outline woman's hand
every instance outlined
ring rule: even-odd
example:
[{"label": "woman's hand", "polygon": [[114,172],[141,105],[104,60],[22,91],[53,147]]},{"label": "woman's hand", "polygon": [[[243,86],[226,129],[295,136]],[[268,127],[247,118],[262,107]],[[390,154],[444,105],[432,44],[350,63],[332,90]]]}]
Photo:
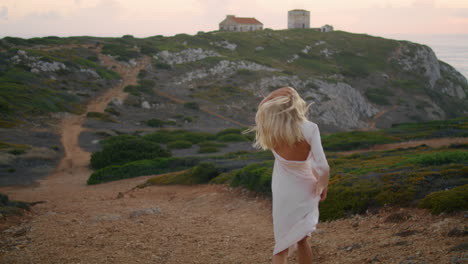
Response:
[{"label": "woman's hand", "polygon": [[324,201],[325,200],[327,196],[328,187],[329,186],[325,187],[320,195],[320,201]]}]

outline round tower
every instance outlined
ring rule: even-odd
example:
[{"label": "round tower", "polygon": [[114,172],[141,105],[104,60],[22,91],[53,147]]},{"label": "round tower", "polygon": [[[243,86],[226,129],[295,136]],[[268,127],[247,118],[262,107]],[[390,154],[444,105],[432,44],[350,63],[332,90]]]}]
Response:
[{"label": "round tower", "polygon": [[310,28],[310,12],[306,10],[298,9],[293,9],[295,10],[288,11],[288,29],[301,28]]}]

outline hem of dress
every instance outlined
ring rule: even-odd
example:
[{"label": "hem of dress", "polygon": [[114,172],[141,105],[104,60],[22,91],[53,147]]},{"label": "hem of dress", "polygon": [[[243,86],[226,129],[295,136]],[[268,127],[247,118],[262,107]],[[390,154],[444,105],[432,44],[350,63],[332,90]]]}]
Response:
[{"label": "hem of dress", "polygon": [[301,235],[301,236],[293,240],[294,242],[290,245],[280,249],[280,250],[275,249],[273,252],[273,255],[275,255],[281,252],[286,249],[293,249],[288,251],[288,257],[290,257],[292,253],[294,253],[297,248],[297,243],[301,240],[306,236],[311,236],[311,232],[312,233],[316,231],[316,226],[313,227],[313,228],[305,233],[305,235]]}]

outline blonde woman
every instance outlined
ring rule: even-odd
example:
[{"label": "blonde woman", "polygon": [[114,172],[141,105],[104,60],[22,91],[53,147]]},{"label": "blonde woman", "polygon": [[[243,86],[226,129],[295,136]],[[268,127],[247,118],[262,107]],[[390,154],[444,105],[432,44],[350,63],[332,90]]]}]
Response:
[{"label": "blonde woman", "polygon": [[273,221],[275,241],[275,247],[273,253],[273,264],[282,264],[287,263],[287,259],[297,248],[299,264],[312,264],[312,253],[307,238],[316,228],[319,216],[318,203],[326,199],[329,176],[329,167],[321,144],[320,133],[317,125],[306,118],[307,106],[305,102],[292,87],[284,87],[270,93],[260,104],[256,116],[256,126],[251,129],[257,133],[254,146],[264,149],[270,149],[275,157],[272,179]]}]

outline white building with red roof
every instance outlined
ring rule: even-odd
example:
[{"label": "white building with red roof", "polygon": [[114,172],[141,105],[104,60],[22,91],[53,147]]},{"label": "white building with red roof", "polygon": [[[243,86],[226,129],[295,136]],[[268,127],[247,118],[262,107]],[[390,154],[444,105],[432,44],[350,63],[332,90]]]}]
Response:
[{"label": "white building with red roof", "polygon": [[254,18],[237,17],[233,15],[227,15],[225,19],[221,22],[219,24],[219,30],[222,31],[233,31],[244,32],[249,31],[262,30],[263,28],[263,24],[256,19]]}]

